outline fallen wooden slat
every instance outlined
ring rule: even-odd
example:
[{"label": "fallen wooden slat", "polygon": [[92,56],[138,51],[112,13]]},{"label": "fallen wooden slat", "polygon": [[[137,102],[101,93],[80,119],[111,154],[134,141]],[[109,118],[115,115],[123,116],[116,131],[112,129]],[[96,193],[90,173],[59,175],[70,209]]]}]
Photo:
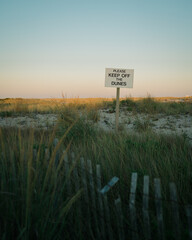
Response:
[{"label": "fallen wooden slat", "polygon": [[119,180],[119,178],[115,176],[107,183],[107,185],[103,187],[100,191],[102,194],[106,194]]},{"label": "fallen wooden slat", "polygon": [[119,240],[124,240],[125,238],[124,230],[123,217],[121,202],[121,198],[119,196],[118,199],[115,200],[116,214],[117,222],[118,232]]},{"label": "fallen wooden slat", "polygon": [[149,212],[149,176],[144,176],[143,194],[143,216],[144,230],[143,228],[144,232],[144,236],[146,240],[151,239],[151,231],[150,227]]},{"label": "fallen wooden slat", "polygon": [[158,178],[154,179],[155,196],[156,213],[157,215],[157,224],[158,230],[157,228],[158,239],[160,240],[164,240],[165,238],[164,228],[163,215],[162,199],[161,192],[160,180],[161,179]]},{"label": "fallen wooden slat", "polygon": [[136,212],[135,201],[136,194],[137,182],[137,173],[132,173],[131,181],[131,185],[129,201],[130,218],[130,230],[129,230],[131,237],[132,235],[132,240],[136,240],[139,239],[138,233],[137,222]]},{"label": "fallen wooden slat", "polygon": [[174,235],[174,237],[176,240],[180,240],[181,238],[180,223],[179,214],[178,201],[177,196],[177,192],[175,183],[171,183],[169,184],[170,190],[170,196],[172,212],[172,231]]}]

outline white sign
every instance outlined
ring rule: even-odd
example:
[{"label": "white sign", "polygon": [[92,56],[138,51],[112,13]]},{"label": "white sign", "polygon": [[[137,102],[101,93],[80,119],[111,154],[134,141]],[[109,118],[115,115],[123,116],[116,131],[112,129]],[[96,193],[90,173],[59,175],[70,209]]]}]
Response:
[{"label": "white sign", "polygon": [[132,69],[128,69],[110,68],[106,68],[105,71],[105,87],[125,88],[133,88],[133,84],[134,70]]}]

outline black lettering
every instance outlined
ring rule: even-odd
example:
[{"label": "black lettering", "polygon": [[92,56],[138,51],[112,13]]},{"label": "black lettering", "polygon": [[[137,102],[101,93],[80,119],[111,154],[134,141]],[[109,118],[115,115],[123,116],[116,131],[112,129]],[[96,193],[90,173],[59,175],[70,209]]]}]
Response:
[{"label": "black lettering", "polygon": [[123,78],[127,78],[125,77],[129,78],[130,74],[121,74],[122,79]]},{"label": "black lettering", "polygon": [[128,84],[125,82],[117,82],[113,81],[112,80],[111,85],[120,86],[126,86]]},{"label": "black lettering", "polygon": [[109,72],[108,77],[116,77],[116,78],[120,76],[120,74],[119,73],[115,74],[117,73],[110,73]]},{"label": "black lettering", "polygon": [[113,69],[113,72],[118,73],[125,73],[125,70],[121,69]]}]

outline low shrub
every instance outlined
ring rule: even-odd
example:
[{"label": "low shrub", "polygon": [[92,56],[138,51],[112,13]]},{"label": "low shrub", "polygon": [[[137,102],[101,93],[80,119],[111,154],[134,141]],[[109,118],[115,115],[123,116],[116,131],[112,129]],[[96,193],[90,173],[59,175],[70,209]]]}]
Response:
[{"label": "low shrub", "polygon": [[[84,115],[75,109],[67,106],[66,105],[61,112],[60,117],[58,121],[58,128],[57,132],[59,136],[62,136],[70,127],[70,129],[66,137],[66,141],[70,141],[71,140],[76,143],[77,142],[84,140],[89,140],[89,138],[94,138],[96,131],[95,127],[94,127],[92,122],[90,122],[85,113],[85,115]],[[90,120],[97,120],[93,118],[99,117],[96,115],[91,115],[92,119]]]},{"label": "low shrub", "polygon": [[132,111],[135,110],[136,106],[137,106],[136,102],[129,98],[125,98],[127,99],[121,101],[120,104],[120,106],[126,106],[128,111]]},{"label": "low shrub", "polygon": [[151,130],[152,124],[149,119],[141,119],[137,118],[133,124],[134,124],[134,129],[139,132],[142,132]]}]

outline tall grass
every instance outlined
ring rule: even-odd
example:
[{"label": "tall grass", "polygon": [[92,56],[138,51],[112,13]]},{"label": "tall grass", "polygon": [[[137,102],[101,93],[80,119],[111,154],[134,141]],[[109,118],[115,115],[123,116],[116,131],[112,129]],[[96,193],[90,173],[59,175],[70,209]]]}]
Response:
[{"label": "tall grass", "polygon": [[59,136],[62,136],[71,126],[71,128],[66,137],[66,141],[74,140],[72,141],[78,143],[80,143],[79,142],[95,138],[96,132],[96,128],[97,127],[93,126],[93,122],[97,122],[99,118],[98,110],[92,107],[92,108],[83,109],[79,110],[76,105],[74,106],[69,105],[67,106],[63,106],[63,107],[60,111],[60,116],[58,120],[58,128],[57,132]]},{"label": "tall grass", "polygon": [[165,101],[167,102],[157,101],[156,99],[149,96],[149,97],[137,100],[137,101],[132,100],[134,99],[128,98],[126,99],[121,101],[121,103],[120,103],[122,107],[126,107],[127,110],[139,113],[156,114],[160,114],[158,113],[170,115],[179,114],[191,114],[192,116],[192,102],[188,101],[182,102],[175,102]]},{"label": "tall grass", "polygon": [[[65,138],[72,128],[72,126],[60,139],[56,146],[52,144],[57,132],[34,132],[30,130],[21,131],[16,129],[9,130],[5,129],[1,129],[0,134],[0,173],[1,177],[0,182],[0,209],[1,213],[0,218],[1,225],[0,234],[1,239],[60,239],[64,237],[67,239],[84,239],[91,236],[91,232],[82,226],[93,220],[77,216],[79,209],[84,211],[87,207],[87,202],[81,200],[81,206],[78,203],[80,199],[81,191],[75,192],[69,197],[67,194],[67,182],[70,178],[72,182],[74,164],[70,166],[70,170],[68,175],[65,174],[64,156],[63,149],[71,144],[71,148],[76,154],[76,156],[82,156],[86,159],[91,159],[94,171],[97,163],[101,165],[102,173],[102,185],[105,185],[111,177],[118,176],[120,180],[117,193],[113,191],[113,194],[120,194],[123,203],[128,205],[128,198],[130,183],[130,177],[132,172],[137,172],[141,180],[144,175],[149,175],[151,180],[157,177],[161,178],[163,190],[163,198],[167,197],[168,182],[175,181],[177,188],[180,202],[184,204],[192,202],[191,186],[192,182],[192,150],[185,136],[158,136],[150,132],[144,133],[137,135],[107,133],[96,130],[94,138],[85,138],[71,142]],[[138,191],[142,192],[143,183],[139,179],[138,186]],[[59,162],[55,161],[57,153],[60,148],[62,153],[59,158]],[[109,202],[114,201],[114,195],[108,195]],[[138,198],[137,201],[140,206],[142,198]],[[114,216],[112,216],[114,227],[116,224]],[[153,193],[153,189],[151,185],[151,193]],[[80,224],[83,221],[87,222]]]},{"label": "tall grass", "polygon": [[[87,207],[87,203],[81,200],[81,189],[70,196],[67,195],[67,181],[73,177],[73,169],[78,162],[70,166],[69,174],[64,174],[65,170],[64,160],[65,154],[62,150],[71,148],[76,154],[92,161],[94,171],[98,163],[102,169],[102,184],[106,184],[111,177],[118,176],[120,180],[117,193],[121,196],[124,203],[128,204],[128,195],[131,172],[137,172],[141,178],[145,175],[149,175],[151,179],[161,177],[164,199],[167,195],[168,183],[172,181],[176,183],[180,201],[184,204],[192,202],[191,186],[192,182],[192,149],[185,135],[177,136],[157,135],[150,131],[144,131],[150,128],[150,123],[137,121],[134,126],[139,130],[139,134],[105,132],[94,127],[93,122],[97,122],[99,118],[98,108],[111,108],[115,107],[115,101],[90,105],[80,105],[76,103],[64,104],[56,108],[55,112],[60,113],[57,128],[53,131],[44,131],[9,129],[0,129],[0,223],[0,239],[7,239],[82,239],[91,238],[91,232],[82,226],[87,226],[78,215],[80,208],[83,212]],[[125,99],[120,106],[134,112],[175,114],[180,113],[192,113],[191,103],[172,103],[156,102],[152,97],[138,101],[130,99]],[[142,191],[143,182],[138,181],[138,190]],[[53,142],[55,137],[60,138],[55,147]],[[109,202],[114,200],[113,196],[109,195]],[[60,148],[61,152],[58,159],[57,153]],[[114,216],[112,216],[113,224],[116,224]],[[92,220],[83,218],[84,222]],[[152,186],[150,192],[154,193]],[[141,203],[141,198],[137,201]]]},{"label": "tall grass", "polygon": [[[115,111],[116,101],[115,99],[106,99],[102,98],[88,99],[82,99],[78,98],[70,99],[22,99],[0,99],[0,116],[7,117],[18,114],[35,113],[60,113],[63,109],[64,106],[66,106],[74,109],[83,110],[90,112],[90,117],[93,117],[96,122],[99,118],[97,114],[95,116],[95,110],[102,109],[107,109],[113,112]],[[124,108],[124,110],[142,113],[154,114],[159,113],[172,114],[192,114],[192,97],[181,98],[181,102],[176,98],[153,98],[149,96],[148,97],[135,99],[136,98],[129,98],[121,99],[120,106]]]},{"label": "tall grass", "polygon": [[[62,138],[54,149],[48,141],[52,142],[52,133],[46,136],[42,133],[33,133],[33,131],[22,132],[17,130],[5,131],[0,129],[0,177],[0,209],[1,213],[0,218],[1,225],[0,230],[0,239],[60,239],[66,226],[65,222],[68,214],[72,206],[77,200],[80,197],[81,191],[75,193],[69,198],[66,194],[66,182],[70,175],[66,177],[63,173],[63,161],[64,155],[60,157],[59,162],[56,166],[54,162],[56,153],[62,142]],[[45,148],[47,148],[47,155],[50,151],[50,159],[45,153]],[[34,147],[36,147],[36,154],[34,154]]]},{"label": "tall grass", "polygon": [[[135,135],[131,135],[124,133],[117,135],[113,133],[98,132],[94,140],[81,142],[75,145],[77,152],[81,152],[87,159],[91,159],[94,163],[101,164],[101,165],[107,180],[114,176],[118,176],[123,185],[125,184],[129,185],[130,179],[131,172],[138,172],[139,176],[149,175],[151,179],[158,177],[160,177],[162,181],[164,190],[168,189],[168,183],[172,181],[176,183],[180,197],[183,202],[188,202],[192,201],[192,194],[190,190],[192,182],[192,149],[186,137],[173,135],[171,136],[161,135],[157,135],[149,131]],[[123,192],[121,196],[124,196]]]}]

